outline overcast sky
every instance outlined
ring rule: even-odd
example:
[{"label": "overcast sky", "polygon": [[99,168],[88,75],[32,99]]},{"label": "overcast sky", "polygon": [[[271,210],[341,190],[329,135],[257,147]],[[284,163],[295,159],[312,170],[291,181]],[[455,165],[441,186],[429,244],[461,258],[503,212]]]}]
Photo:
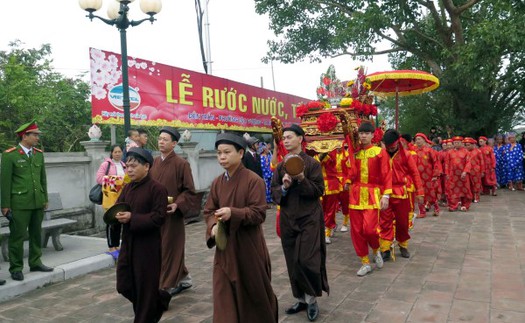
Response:
[{"label": "overcast sky", "polygon": [[[19,39],[28,48],[38,48],[45,43],[51,43],[55,70],[65,75],[74,76],[89,70],[89,47],[120,53],[120,36],[116,27],[107,25],[98,20],[90,21],[79,6],[77,0],[27,0],[23,1],[3,1],[0,13],[0,50],[8,50],[9,42]],[[266,41],[273,38],[273,33],[268,30],[268,17],[256,15],[253,0],[210,0],[209,7],[212,67],[213,75],[260,87],[262,76],[265,88],[273,89],[271,66],[262,63],[261,59],[266,53]],[[196,23],[196,17],[193,0],[164,0],[162,11],[156,16],[157,20],[152,26],[148,21],[137,27],[130,27],[127,34],[128,55],[194,71],[203,72]],[[315,90],[319,83],[319,75],[326,71],[330,64],[334,64],[339,79],[343,80],[354,79],[356,75],[354,68],[360,64],[349,57],[342,57],[335,59],[328,59],[319,64],[305,62],[288,65],[274,62],[275,90],[308,98],[315,99]],[[384,55],[371,62],[364,63],[369,73],[391,69]],[[139,0],[130,4],[132,17],[139,20],[145,16],[139,9]],[[104,0],[103,8],[96,13],[106,18],[106,6],[111,0]]]}]

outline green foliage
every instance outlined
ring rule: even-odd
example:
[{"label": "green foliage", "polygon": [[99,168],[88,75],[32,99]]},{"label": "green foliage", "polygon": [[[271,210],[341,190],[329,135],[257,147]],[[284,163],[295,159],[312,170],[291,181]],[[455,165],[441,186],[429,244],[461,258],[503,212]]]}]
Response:
[{"label": "green foliage", "polygon": [[[271,28],[278,37],[269,41],[269,51],[265,60],[271,59],[289,63],[304,60],[319,61],[323,58],[348,55],[355,59],[368,59],[379,54],[387,54],[394,69],[417,69],[431,72],[440,79],[441,87],[430,94],[400,98],[400,124],[402,128],[416,130],[428,129],[433,125],[444,129],[448,124],[455,132],[469,135],[492,134],[500,130],[506,130],[522,121],[525,108],[525,34],[525,6],[522,1],[494,0],[464,0],[460,1],[438,0],[379,1],[373,0],[261,0],[256,2],[256,12],[269,15]],[[393,101],[387,99],[385,107]],[[377,49],[386,43],[388,47]]]},{"label": "green foliage", "polygon": [[89,85],[80,79],[70,79],[53,71],[51,65],[51,47],[47,43],[38,49],[23,49],[20,40],[10,43],[10,51],[0,51],[0,151],[16,144],[16,136],[14,132],[20,125],[34,118],[36,119],[40,129],[44,132],[41,138],[41,143],[45,151],[82,151],[79,141],[87,139],[87,131],[91,122],[91,111],[89,99]]}]

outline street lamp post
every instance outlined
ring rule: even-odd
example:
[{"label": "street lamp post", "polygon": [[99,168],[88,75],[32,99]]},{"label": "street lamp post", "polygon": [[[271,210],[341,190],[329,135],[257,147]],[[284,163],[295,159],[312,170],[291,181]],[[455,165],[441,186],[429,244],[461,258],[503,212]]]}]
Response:
[{"label": "street lamp post", "polygon": [[103,18],[94,14],[94,12],[100,9],[102,5],[102,0],[79,0],[79,4],[81,8],[89,13],[87,16],[91,21],[96,18],[111,26],[115,26],[120,30],[122,70],[122,81],[123,97],[122,102],[124,113],[124,126],[126,136],[131,127],[129,90],[128,69],[127,42],[126,35],[126,31],[129,26],[133,27],[137,26],[146,21],[155,22],[154,15],[160,12],[162,7],[161,0],[140,0],[140,9],[150,17],[139,20],[129,20],[128,16],[129,6],[127,6],[135,0],[115,0],[108,8],[107,12],[109,19]]}]

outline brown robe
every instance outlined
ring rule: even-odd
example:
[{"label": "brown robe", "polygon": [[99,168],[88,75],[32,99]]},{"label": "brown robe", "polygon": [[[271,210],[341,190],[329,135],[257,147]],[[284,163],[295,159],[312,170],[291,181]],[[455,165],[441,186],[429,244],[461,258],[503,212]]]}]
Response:
[{"label": "brown robe", "polygon": [[284,197],[281,187],[283,183],[282,179],[285,173],[282,163],[278,164],[272,179],[272,198],[280,207],[280,213],[281,243],[283,248],[293,295],[295,298],[302,299],[307,294],[311,296],[322,296],[322,291],[329,292],[326,268],[326,247],[324,233],[325,229],[323,212],[320,199],[324,191],[324,183],[321,166],[318,162],[303,152],[299,154],[305,162],[304,179],[300,184],[295,179]]},{"label": "brown robe", "polygon": [[204,211],[205,220],[207,225],[206,238],[208,247],[212,248],[215,244],[215,239],[211,237],[211,229],[217,223],[214,214],[217,209],[228,206],[231,210],[231,219],[225,223],[228,238],[226,249],[222,251],[216,248],[214,262],[213,273],[214,323],[230,323],[259,322],[264,323],[277,322],[278,316],[278,302],[271,285],[271,266],[270,259],[263,233],[262,225],[266,217],[266,210],[265,183],[258,175],[247,169],[241,164],[229,181],[225,175],[221,175],[213,181]]},{"label": "brown robe", "polygon": [[161,240],[160,229],[164,222],[167,208],[167,192],[165,187],[151,178],[149,174],[139,182],[133,182],[125,186],[117,202],[125,202],[131,205],[131,221],[123,225],[122,243],[117,265],[117,291],[133,303],[135,318],[134,322],[155,322],[159,320],[165,307],[165,302],[169,302],[159,292],[159,281],[161,261]]},{"label": "brown robe", "polygon": [[172,151],[163,161],[160,156],[155,158],[151,172],[152,178],[158,181],[166,187],[168,191],[168,196],[172,196],[177,206],[175,213],[167,215],[165,223],[161,229],[162,243],[162,261],[160,281],[160,287],[163,289],[173,288],[177,287],[180,281],[189,274],[185,264],[185,231],[184,214],[188,212],[188,207],[192,205],[190,200],[195,197],[195,192],[194,183],[189,163]]}]

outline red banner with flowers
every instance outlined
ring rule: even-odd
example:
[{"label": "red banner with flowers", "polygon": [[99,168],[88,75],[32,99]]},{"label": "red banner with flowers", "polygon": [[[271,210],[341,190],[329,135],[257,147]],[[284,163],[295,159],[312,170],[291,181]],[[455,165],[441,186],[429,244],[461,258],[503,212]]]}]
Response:
[{"label": "red banner with flowers", "polygon": [[[136,58],[128,57],[131,124],[139,126],[170,126],[188,128],[211,129],[222,129],[264,132],[271,132],[271,117],[276,116],[286,125],[301,121],[295,114],[295,107],[308,99],[264,89],[217,77]],[[121,55],[114,53],[90,48],[92,103],[92,119],[94,123],[105,124],[124,124],[124,117],[122,99],[123,88],[122,83]]]}]

